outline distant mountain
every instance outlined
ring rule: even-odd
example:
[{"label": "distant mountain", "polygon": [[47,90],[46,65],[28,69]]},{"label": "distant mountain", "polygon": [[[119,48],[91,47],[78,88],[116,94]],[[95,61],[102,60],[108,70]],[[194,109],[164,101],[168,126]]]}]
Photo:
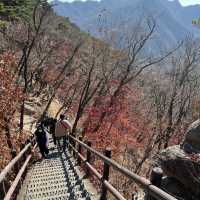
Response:
[{"label": "distant mountain", "polygon": [[100,2],[92,1],[88,1],[84,2],[80,1],[76,1],[72,3],[65,3],[55,0],[52,4],[54,5],[54,9],[58,14],[62,16],[69,17],[71,21],[77,24],[82,30],[87,31],[96,36],[99,36],[98,28],[107,24],[111,29],[116,31],[120,35],[121,30],[120,29],[121,24],[125,24],[129,28],[131,29],[136,21],[136,19],[143,18],[149,15],[156,17],[157,29],[157,35],[158,43],[161,42],[164,44],[169,45],[173,44],[177,41],[183,39],[187,35],[192,33],[197,36],[200,36],[200,29],[195,28],[192,24],[192,20],[200,16],[200,5],[190,6],[186,7],[182,7],[178,0],[171,1],[165,0],[101,0]]}]

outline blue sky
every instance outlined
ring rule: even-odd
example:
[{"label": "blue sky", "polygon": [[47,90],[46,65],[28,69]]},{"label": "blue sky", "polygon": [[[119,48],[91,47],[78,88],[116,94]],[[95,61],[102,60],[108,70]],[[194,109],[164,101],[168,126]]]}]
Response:
[{"label": "blue sky", "polygon": [[200,0],[180,0],[180,2],[184,5],[198,4],[200,4]]},{"label": "blue sky", "polygon": [[[200,4],[200,0],[179,0],[183,6],[191,5],[196,4]],[[72,2],[75,0],[61,0],[59,1],[68,2]],[[84,1],[86,0],[81,0]],[[48,0],[50,1],[52,0]],[[172,1],[174,0],[170,0]]]}]

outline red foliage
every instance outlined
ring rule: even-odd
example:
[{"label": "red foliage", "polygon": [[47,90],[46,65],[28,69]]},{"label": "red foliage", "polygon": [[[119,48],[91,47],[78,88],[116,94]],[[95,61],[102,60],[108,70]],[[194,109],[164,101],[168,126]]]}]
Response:
[{"label": "red foliage", "polygon": [[[120,93],[114,100],[113,104],[110,105],[111,100],[113,97],[111,89],[114,87],[110,87],[109,95],[101,97],[96,97],[95,102],[95,107],[94,105],[88,108],[88,117],[84,124],[85,131],[86,137],[96,143],[95,147],[99,149],[104,149],[107,147],[111,147],[114,154],[122,153],[120,152],[124,150],[118,148],[126,145],[142,145],[137,142],[136,137],[135,137],[138,131],[141,131],[142,125],[140,121],[142,116],[138,113],[134,112],[133,108],[136,104],[138,100],[137,94],[138,92],[136,89],[134,92],[136,96],[130,95],[130,92],[133,93],[130,88],[126,87],[123,88]],[[103,112],[107,114],[104,119],[100,125],[100,127],[96,133],[94,130],[97,125]],[[114,85],[114,82],[111,83]]]},{"label": "red foliage", "polygon": [[18,86],[14,84],[15,81],[13,76],[11,72],[10,72],[15,65],[15,58],[12,54],[8,53],[6,53],[0,56],[0,78],[1,76],[0,83],[0,91],[1,95],[0,100],[0,127],[3,127],[4,125],[5,118],[9,118],[13,115],[16,108],[18,104],[22,99],[23,98],[22,89]]},{"label": "red foliage", "polygon": [[[9,123],[8,120],[12,119],[13,116],[17,108],[23,97],[22,89],[18,86],[15,84],[15,80],[13,75],[12,73],[12,69],[16,67],[15,56],[10,53],[5,53],[2,55],[0,55],[0,95],[0,146],[0,155],[4,155],[3,156],[0,160],[0,168],[4,167],[6,163],[10,160],[9,149],[6,140],[7,140],[5,135],[4,132],[6,124]],[[11,137],[12,143],[16,143],[16,138]]]},{"label": "red foliage", "polygon": [[[87,109],[88,115],[87,119],[84,123],[84,128],[85,138],[91,141],[94,148],[101,152],[107,148],[111,148],[112,152],[112,158],[120,161],[122,153],[124,152],[126,148],[139,148],[145,146],[145,139],[148,139],[150,137],[150,133],[148,127],[144,126],[144,117],[142,113],[139,113],[135,107],[140,99],[139,98],[141,93],[136,89],[131,89],[128,87],[123,87],[119,95],[113,100],[113,89],[117,83],[116,81],[112,81],[110,85],[109,95],[101,97],[96,97],[94,104]],[[102,172],[102,162],[96,160],[95,163],[96,167]],[[95,129],[100,121],[102,113],[106,113],[104,118],[99,127],[97,131]],[[138,135],[144,132],[147,137],[143,140],[139,140]],[[111,100],[113,102],[111,105]]]}]

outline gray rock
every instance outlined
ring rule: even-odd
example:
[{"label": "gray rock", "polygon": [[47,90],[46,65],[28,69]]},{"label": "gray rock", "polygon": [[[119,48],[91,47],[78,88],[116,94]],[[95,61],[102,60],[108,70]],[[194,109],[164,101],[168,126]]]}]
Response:
[{"label": "gray rock", "polygon": [[172,146],[162,151],[157,157],[156,162],[157,160],[157,165],[160,165],[166,175],[175,179],[185,186],[185,188],[193,193],[198,196],[200,195],[200,165],[199,163],[192,160],[191,159],[180,147],[181,146]]},{"label": "gray rock", "polygon": [[184,143],[184,144],[187,143],[187,144],[191,145],[192,148],[195,149],[200,152],[200,119],[198,119],[198,120],[194,122],[191,124],[186,132]]},{"label": "gray rock", "polygon": [[173,195],[174,196],[178,199],[185,200],[199,200],[199,198],[193,195],[191,191],[185,188],[183,184],[180,183],[180,182],[173,178],[169,177],[165,177],[162,179],[162,183],[161,188],[162,189],[168,193]]}]

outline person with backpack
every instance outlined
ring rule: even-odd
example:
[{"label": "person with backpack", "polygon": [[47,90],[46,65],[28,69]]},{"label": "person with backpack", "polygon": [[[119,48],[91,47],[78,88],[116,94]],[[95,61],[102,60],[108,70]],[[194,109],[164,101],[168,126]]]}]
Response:
[{"label": "person with backpack", "polygon": [[45,125],[42,121],[39,126],[37,128],[34,134],[35,134],[37,143],[41,154],[43,158],[47,158],[45,157],[47,156],[49,152],[48,145],[48,135],[47,130],[46,132],[44,125]]},{"label": "person with backpack", "polygon": [[51,135],[52,133],[52,137],[53,139],[54,145],[56,145],[55,131],[57,121],[58,120],[54,118],[50,118],[49,121],[49,131]]},{"label": "person with backpack", "polygon": [[55,133],[55,137],[57,142],[58,140],[58,146],[60,149],[60,141],[63,140],[63,151],[67,150],[66,149],[67,135],[71,132],[72,128],[72,126],[70,122],[66,119],[65,120],[65,115],[61,114],[60,117],[60,119],[56,122]]}]

